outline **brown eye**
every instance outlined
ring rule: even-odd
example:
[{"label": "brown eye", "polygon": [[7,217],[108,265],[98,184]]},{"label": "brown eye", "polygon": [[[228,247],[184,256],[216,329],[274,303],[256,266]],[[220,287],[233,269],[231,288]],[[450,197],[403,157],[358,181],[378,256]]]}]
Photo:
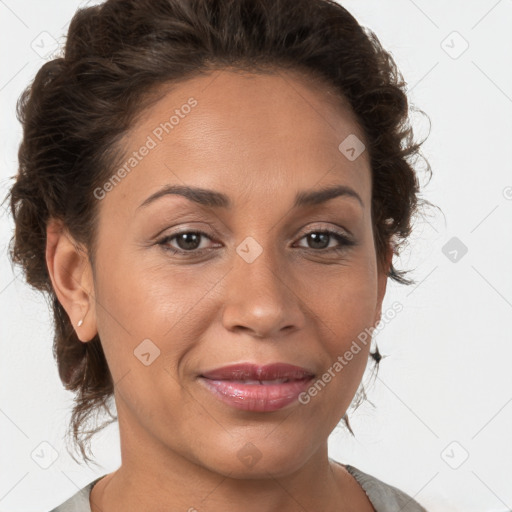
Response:
[{"label": "brown eye", "polygon": [[[200,253],[209,248],[199,248],[200,245],[203,238],[211,240],[211,238],[203,232],[199,231],[185,231],[169,235],[161,239],[158,243],[160,245],[166,250],[170,251],[172,253],[179,253],[183,254],[190,253]],[[176,246],[170,245],[170,242],[175,240]]]},{"label": "brown eye", "polygon": [[[327,252],[334,251],[339,251],[343,250],[347,247],[355,245],[355,242],[345,235],[332,230],[318,230],[318,229],[305,234],[301,239],[306,239],[308,244],[308,248],[316,250],[323,250]],[[329,243],[333,240],[337,241],[338,245],[333,247],[329,247]]]},{"label": "brown eye", "polygon": [[177,244],[180,249],[187,250],[192,250],[197,249],[200,244],[200,240],[201,234],[194,232],[188,232],[184,233],[181,233],[175,236]]},{"label": "brown eye", "polygon": [[331,236],[330,234],[323,232],[312,232],[314,233],[309,233],[306,237],[312,248],[319,249],[324,249],[328,247]]},{"label": "brown eye", "polygon": [[[164,250],[169,251],[173,254],[188,255],[197,255],[212,248],[213,247],[200,247],[201,243],[204,239],[212,240],[206,233],[199,231],[184,231],[166,236],[159,241],[158,245],[162,246]],[[351,246],[355,245],[354,241],[344,234],[331,230],[320,230],[318,229],[305,234],[301,239],[305,239],[308,247],[298,246],[302,249],[309,249],[319,252],[340,252]],[[333,246],[329,246],[333,241],[338,242]]]}]

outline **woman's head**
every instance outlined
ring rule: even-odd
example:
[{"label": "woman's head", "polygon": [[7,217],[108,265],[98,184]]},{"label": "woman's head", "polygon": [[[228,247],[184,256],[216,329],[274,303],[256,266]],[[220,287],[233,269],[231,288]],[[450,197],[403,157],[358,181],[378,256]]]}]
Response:
[{"label": "woman's head", "polygon": [[[215,368],[238,362],[268,363],[285,362],[309,369],[318,380],[348,350],[363,330],[378,323],[388,276],[404,284],[411,283],[390,262],[410,233],[413,214],[417,211],[419,186],[411,161],[419,151],[408,122],[408,102],[394,62],[371,32],[362,28],[342,6],[325,0],[141,1],[111,1],[79,11],[72,20],[63,56],[46,63],[19,100],[19,116],[25,130],[19,153],[20,170],[10,196],[16,227],[12,249],[13,260],[24,267],[29,284],[49,294],[55,318],[54,350],[63,384],[78,394],[71,424],[77,441],[84,432],[85,419],[115,393],[120,424],[127,438],[159,443],[196,462],[230,472],[232,456],[249,442],[259,449],[270,466],[291,470],[318,448],[345,413],[361,381],[370,348],[365,343],[313,400],[268,414],[236,410],[213,397],[199,376]],[[334,187],[340,188],[322,201],[306,200],[307,194]],[[290,458],[290,448],[306,438],[315,440]],[[149,196],[171,186],[174,192],[149,201]],[[193,253],[175,255],[167,249]]]}]

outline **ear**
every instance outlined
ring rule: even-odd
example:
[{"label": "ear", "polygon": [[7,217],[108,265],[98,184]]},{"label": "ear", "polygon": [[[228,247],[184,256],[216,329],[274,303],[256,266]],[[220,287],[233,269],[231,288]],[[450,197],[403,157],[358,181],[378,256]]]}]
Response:
[{"label": "ear", "polygon": [[379,269],[378,280],[378,284],[376,313],[374,323],[374,327],[379,323],[381,318],[382,312],[382,303],[385,295],[388,279],[388,275],[390,267],[392,262],[393,252],[393,248],[391,244],[389,244],[387,249],[385,263],[385,267],[383,271]]},{"label": "ear", "polygon": [[[92,275],[92,270],[87,253],[71,236],[60,219],[50,219],[47,224],[46,259],[49,275],[57,298],[67,313],[79,339],[84,342],[91,340],[97,333],[96,325],[94,291]],[[78,321],[83,319],[82,325],[78,327]]]}]

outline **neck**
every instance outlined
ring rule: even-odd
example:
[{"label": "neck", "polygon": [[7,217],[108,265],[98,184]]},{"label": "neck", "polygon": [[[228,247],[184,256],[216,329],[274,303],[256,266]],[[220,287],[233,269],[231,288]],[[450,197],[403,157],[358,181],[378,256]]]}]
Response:
[{"label": "neck", "polygon": [[[293,471],[283,473],[253,471],[247,475],[223,474],[173,451],[156,443],[140,442],[129,445],[123,442],[126,438],[121,435],[122,464],[118,470],[101,480],[93,489],[90,499],[92,512],[115,511],[132,512],[143,510],[177,510],[194,512],[206,509],[210,512],[224,512],[228,510],[243,510],[247,512],[295,512],[299,510],[321,510],[327,512],[339,512],[341,503],[348,500],[349,486],[344,468],[328,459],[326,444],[319,449],[302,465]],[[123,434],[128,434],[124,428]]]}]

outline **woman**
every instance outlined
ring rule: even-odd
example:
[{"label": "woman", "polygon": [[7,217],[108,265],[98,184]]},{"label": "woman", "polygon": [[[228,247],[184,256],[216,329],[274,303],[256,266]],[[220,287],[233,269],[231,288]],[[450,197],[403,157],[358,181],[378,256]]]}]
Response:
[{"label": "woman", "polygon": [[326,439],[342,418],[350,430],[346,412],[359,386],[370,355],[378,365],[379,351],[371,352],[367,332],[379,323],[388,277],[404,284],[413,283],[393,267],[392,257],[410,234],[412,217],[420,205],[418,180],[409,160],[420,152],[408,121],[408,102],[395,64],[373,33],[361,27],[343,7],[327,0],[109,0],[103,4],[78,11],[71,23],[63,56],[46,63],[19,100],[19,115],[25,131],[19,153],[20,170],[10,194],[15,226],[11,258],[25,269],[28,282],[52,298],[56,329],[54,347],[61,381],[77,395],[70,428],[86,462],[85,444],[95,431],[86,430],[86,420],[114,398],[120,430],[122,465],[114,472],[101,476],[56,508],[54,512],[169,510],[321,511],[423,511],[423,507],[402,491],[362,471],[329,459]]}]

